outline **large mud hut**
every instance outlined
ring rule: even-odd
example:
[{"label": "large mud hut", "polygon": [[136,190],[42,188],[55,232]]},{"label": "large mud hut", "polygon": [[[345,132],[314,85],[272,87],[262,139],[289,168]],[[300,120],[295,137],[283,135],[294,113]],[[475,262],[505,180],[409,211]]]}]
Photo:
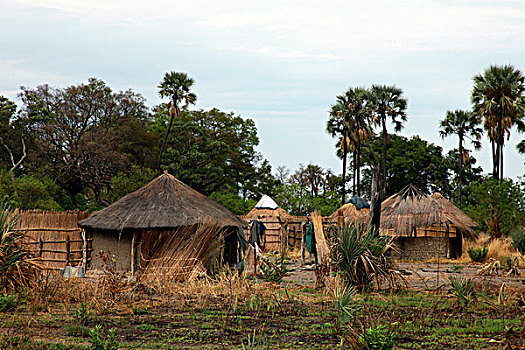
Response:
[{"label": "large mud hut", "polygon": [[409,184],[399,192],[385,200],[382,204],[380,229],[382,234],[387,234],[394,237],[401,258],[416,259],[421,260],[439,257],[450,258],[461,256],[464,238],[475,239],[477,235],[474,229],[476,225],[468,216],[438,193],[433,196],[429,196],[413,185]]},{"label": "large mud hut", "polygon": [[[140,270],[153,272],[157,269],[184,277],[197,267],[201,270],[209,268],[218,257],[227,263],[234,264],[239,258],[237,253],[239,241],[238,232],[246,223],[227,209],[165,172],[140,189],[125,196],[118,201],[83,220],[78,223],[93,240],[93,252],[110,251],[114,256],[118,270],[135,272]],[[99,267],[101,262],[97,259],[93,259],[93,267]]]}]

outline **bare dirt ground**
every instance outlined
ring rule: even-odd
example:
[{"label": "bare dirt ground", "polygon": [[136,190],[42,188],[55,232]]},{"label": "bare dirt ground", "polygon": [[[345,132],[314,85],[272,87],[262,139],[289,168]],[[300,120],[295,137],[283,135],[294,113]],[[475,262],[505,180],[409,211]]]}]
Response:
[{"label": "bare dirt ground", "polygon": [[[525,292],[525,269],[520,269],[520,276],[515,277],[509,276],[505,276],[503,271],[500,271],[498,275],[490,276],[485,276],[477,275],[476,272],[481,268],[482,264],[472,264],[458,263],[450,260],[444,263],[416,262],[401,262],[395,263],[408,284],[412,289],[419,290],[433,290],[450,283],[450,278],[463,276],[491,288],[500,288],[503,283],[506,286],[521,289]],[[295,260],[290,262],[287,266],[289,272],[283,279],[285,283],[294,286],[302,286],[315,287],[316,282],[314,265],[302,265],[300,260]]]}]

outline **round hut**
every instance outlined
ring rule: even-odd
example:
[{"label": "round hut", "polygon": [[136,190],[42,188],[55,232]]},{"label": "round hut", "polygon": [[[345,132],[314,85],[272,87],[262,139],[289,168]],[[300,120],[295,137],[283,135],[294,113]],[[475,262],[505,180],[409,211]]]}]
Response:
[{"label": "round hut", "polygon": [[269,221],[276,220],[279,218],[287,218],[291,216],[275,202],[271,197],[267,195],[263,195],[252,210],[245,216],[246,219],[251,220],[265,220]]},{"label": "round hut", "polygon": [[[254,208],[243,218],[249,221],[257,220],[263,223],[265,228],[262,245],[262,249],[265,251],[276,251],[280,249],[281,240],[280,239],[281,230],[284,222],[296,221],[297,219],[290,215],[283,209],[268,195],[263,195]],[[300,228],[300,223],[296,223],[294,224],[290,223],[290,229],[292,224]],[[294,232],[298,232],[298,229],[294,229]]]},{"label": "round hut", "polygon": [[[79,222],[79,226],[84,229],[88,237],[92,239],[92,250],[95,255],[100,251],[111,251],[119,270],[135,272],[140,269],[150,269],[156,267],[182,275],[188,273],[198,265],[207,269],[219,252],[226,262],[233,264],[238,261],[237,250],[239,242],[238,231],[247,224],[227,209],[183,183],[165,171],[163,174],[138,190],[125,196],[118,201]],[[93,267],[100,266],[101,261],[93,258]]]},{"label": "round hut", "polygon": [[410,183],[399,192],[385,200],[382,204],[380,229],[382,234],[394,236],[400,252],[400,257],[421,260],[438,257],[453,258],[461,256],[463,237],[473,239],[477,237],[474,229],[475,225],[471,219],[458,208],[439,194],[433,197],[426,194]]}]

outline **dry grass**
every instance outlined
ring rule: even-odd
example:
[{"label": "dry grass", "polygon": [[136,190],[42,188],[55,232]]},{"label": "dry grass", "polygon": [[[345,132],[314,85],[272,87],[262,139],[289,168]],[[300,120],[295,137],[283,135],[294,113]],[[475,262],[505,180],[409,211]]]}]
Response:
[{"label": "dry grass", "polygon": [[472,261],[468,254],[468,248],[481,248],[484,246],[488,248],[487,259],[493,259],[498,261],[502,264],[504,264],[507,258],[517,258],[520,262],[520,267],[525,267],[525,262],[523,256],[517,250],[513,248],[511,238],[505,237],[491,240],[489,236],[484,235],[475,240],[465,240],[463,244],[462,253],[462,257],[456,261],[466,263],[471,263]]}]

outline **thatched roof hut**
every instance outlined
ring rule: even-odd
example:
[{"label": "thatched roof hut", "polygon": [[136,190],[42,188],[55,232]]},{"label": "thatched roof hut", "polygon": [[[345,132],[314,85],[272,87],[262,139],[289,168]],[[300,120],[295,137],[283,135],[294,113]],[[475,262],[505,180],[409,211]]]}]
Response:
[{"label": "thatched roof hut", "polygon": [[125,196],[118,201],[79,222],[80,227],[88,229],[119,231],[130,229],[162,229],[206,223],[212,221],[216,222],[222,226],[242,226],[247,224],[227,209],[165,172],[140,189]]},{"label": "thatched roof hut", "polygon": [[[448,257],[461,255],[462,237],[473,239],[477,237],[476,233],[473,229],[476,225],[469,217],[438,193],[433,196],[427,195],[410,183],[399,192],[385,200],[382,204],[381,219],[381,232],[403,239],[403,244],[411,248],[406,248],[419,257],[431,257],[442,252]],[[427,252],[423,252],[426,248]]]},{"label": "thatched roof hut", "polygon": [[475,227],[475,223],[465,214],[442,196],[436,193],[434,197],[425,194],[414,185],[409,184],[399,192],[385,200],[382,204],[381,219],[381,229],[386,230],[391,229],[396,236],[411,236],[415,233],[417,236],[417,230],[434,227],[454,227],[462,231],[465,236],[469,238],[476,238],[476,234],[472,227]]},{"label": "thatched roof hut", "polygon": [[288,218],[291,216],[275,202],[272,198],[267,195],[263,195],[259,201],[255,206],[244,218],[249,220],[258,219],[267,219]]},{"label": "thatched roof hut", "polygon": [[[111,205],[93,214],[78,223],[93,239],[93,251],[109,250],[117,256],[119,268],[134,271],[139,267],[145,267],[155,260],[159,261],[163,258],[163,271],[169,268],[166,262],[167,258],[177,262],[178,267],[186,271],[191,270],[198,261],[209,260],[218,246],[225,241],[237,244],[236,230],[248,224],[226,209],[166,172],[140,189],[125,196]],[[236,253],[234,248],[225,248],[224,252]]]}]

